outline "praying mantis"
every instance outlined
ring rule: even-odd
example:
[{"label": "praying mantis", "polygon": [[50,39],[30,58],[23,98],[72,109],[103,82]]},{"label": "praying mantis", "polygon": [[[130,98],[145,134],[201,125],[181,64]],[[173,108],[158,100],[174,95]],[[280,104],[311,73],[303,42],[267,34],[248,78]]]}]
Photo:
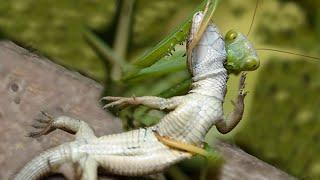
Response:
[{"label": "praying mantis", "polygon": [[[105,57],[114,60],[110,64],[117,68],[121,67],[123,76],[115,78],[121,80],[114,80],[115,83],[109,82],[107,90],[111,88],[116,87],[120,84],[127,84],[131,82],[146,80],[165,75],[185,69],[189,69],[186,64],[186,59],[184,51],[175,51],[175,46],[178,44],[182,44],[186,39],[190,29],[192,16],[189,16],[186,20],[156,45],[152,48],[144,53],[130,64],[124,63],[123,59],[119,58],[116,54],[112,53],[112,50],[104,45],[100,41],[95,35],[89,32],[86,32],[87,38],[96,50]],[[165,97],[169,97],[185,93],[189,89],[191,82],[191,76],[185,76],[185,78],[181,79],[181,82],[168,88],[163,90],[158,96]],[[237,74],[242,71],[253,70],[259,67],[259,62],[250,62],[257,65],[255,67],[249,67],[248,62],[240,61],[236,60],[235,58],[230,56],[225,65],[226,69],[231,73]],[[204,22],[199,30],[200,34],[204,31],[204,28],[212,18],[219,1],[204,1],[196,8],[194,12],[204,8],[207,4],[207,12],[204,18]],[[139,121],[146,118],[145,116],[150,117],[145,114],[151,109],[143,107],[139,107],[134,110],[135,114],[133,118]],[[238,46],[239,53],[245,50],[244,46]],[[227,46],[231,49],[237,48],[237,45]],[[150,122],[145,121],[141,124],[150,125]],[[234,32],[230,34],[235,34],[235,30]],[[195,43],[191,45],[194,46]],[[151,122],[154,122],[152,119]]]},{"label": "praying mantis", "polygon": [[[191,20],[191,15],[180,25],[175,29],[160,42],[152,48],[144,53],[133,61],[133,63],[129,65],[132,68],[128,68],[128,66],[123,66],[123,75],[121,78],[123,83],[133,82],[137,81],[142,83],[142,80],[155,79],[158,77],[185,69],[187,69],[186,60],[184,56],[184,51],[174,51],[176,45],[184,42],[190,28]],[[168,89],[164,90],[160,93],[154,94],[163,97],[169,97],[175,95],[181,94],[181,92],[186,92],[191,82],[189,76],[177,84]],[[250,70],[249,63],[242,61],[236,61],[231,57],[229,57],[225,65],[226,69],[231,73],[237,74],[237,71],[245,70]],[[214,1],[209,8],[214,10],[209,12],[212,14],[206,16],[207,20],[213,17],[213,13],[218,3]],[[236,52],[238,52],[237,57],[245,50],[241,47],[243,46],[235,45],[234,44],[233,48],[238,48]],[[206,4],[205,0],[195,11],[196,11],[202,8],[203,9]],[[139,107],[136,112],[140,110],[142,111],[146,111],[146,108]],[[141,115],[137,115],[140,117],[134,119],[141,119],[145,114]],[[257,63],[257,67],[250,68],[254,70],[260,66]],[[125,95],[131,95],[136,93],[134,91],[132,94],[128,93]],[[253,18],[252,22],[253,24],[254,20]],[[256,62],[253,61],[254,65]],[[256,4],[258,5],[258,0]]]}]

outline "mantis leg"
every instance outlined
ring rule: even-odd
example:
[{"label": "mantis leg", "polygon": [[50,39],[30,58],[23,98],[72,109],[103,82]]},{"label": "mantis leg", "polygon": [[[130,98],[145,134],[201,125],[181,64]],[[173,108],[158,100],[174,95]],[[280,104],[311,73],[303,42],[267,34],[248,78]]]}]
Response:
[{"label": "mantis leg", "polygon": [[[217,5],[218,1],[216,0],[208,0],[204,9],[203,14],[203,15],[200,21],[196,22],[194,20],[196,19],[193,19],[194,22],[192,22],[197,24],[192,25],[191,29],[192,35],[191,40],[188,44],[188,52],[192,51],[192,50],[198,43],[202,37],[203,34],[207,28],[207,27],[213,16],[213,14]],[[195,16],[193,17],[195,18]]]},{"label": "mantis leg", "polygon": [[93,130],[90,128],[88,124],[83,121],[69,117],[65,116],[60,116],[56,118],[54,118],[48,114],[44,112],[42,112],[45,118],[39,119],[37,119],[37,123],[36,121],[32,126],[37,129],[41,130],[36,132],[32,132],[28,135],[31,137],[39,137],[43,135],[49,134],[51,132],[56,129],[61,129],[65,131],[76,135],[77,138],[91,138],[95,137]]},{"label": "mantis leg", "polygon": [[[203,156],[207,158],[211,158],[216,156],[215,152],[212,151],[212,149],[208,150],[204,149],[194,145],[185,143],[171,139],[167,137],[161,136],[157,133],[155,131],[155,135],[159,141],[171,148],[173,148],[179,150],[185,151],[192,154],[197,154]],[[208,146],[206,143],[205,146]]]},{"label": "mantis leg", "polygon": [[129,105],[143,105],[148,106],[148,107],[162,110],[165,109],[173,109],[178,106],[181,102],[183,98],[183,96],[179,96],[173,97],[168,99],[154,96],[133,97],[132,97],[114,97],[108,96],[101,99],[110,101],[114,101],[105,105],[104,108],[107,108],[115,106],[119,106],[121,107]]},{"label": "mantis leg", "polygon": [[227,119],[222,119],[217,123],[216,124],[218,131],[224,134],[228,133],[229,132],[236,127],[236,126],[240,121],[242,118],[244,110],[244,99],[247,93],[248,92],[243,92],[245,85],[246,74],[244,73],[242,73],[240,78],[239,85],[238,95],[236,101],[232,101],[233,105],[234,105],[234,109],[228,117]]}]

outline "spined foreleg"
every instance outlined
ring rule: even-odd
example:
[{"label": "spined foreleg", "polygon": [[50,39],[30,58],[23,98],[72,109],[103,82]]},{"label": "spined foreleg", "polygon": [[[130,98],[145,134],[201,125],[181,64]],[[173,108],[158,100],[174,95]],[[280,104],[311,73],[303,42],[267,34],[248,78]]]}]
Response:
[{"label": "spined foreleg", "polygon": [[161,136],[156,132],[154,132],[158,140],[167,146],[173,149],[184,151],[193,154],[197,154],[205,157],[208,159],[213,160],[217,160],[218,157],[219,159],[218,153],[206,143],[203,144],[203,147],[199,147],[195,145],[182,142],[171,139],[167,137]]}]

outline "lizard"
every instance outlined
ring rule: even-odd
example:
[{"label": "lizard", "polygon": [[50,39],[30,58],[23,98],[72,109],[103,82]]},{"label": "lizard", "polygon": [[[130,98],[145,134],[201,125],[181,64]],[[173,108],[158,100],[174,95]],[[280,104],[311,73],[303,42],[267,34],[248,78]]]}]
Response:
[{"label": "lizard", "polygon": [[[29,133],[31,137],[37,137],[48,134],[54,130],[60,129],[75,135],[75,141],[66,143],[45,151],[25,165],[15,176],[15,180],[25,180],[38,179],[64,163],[71,162],[79,164],[82,170],[80,179],[97,180],[97,168],[101,167],[111,174],[130,176],[138,176],[158,173],[178,162],[191,157],[196,153],[203,153],[202,148],[206,134],[213,125],[223,134],[230,132],[241,120],[244,110],[244,99],[247,93],[244,91],[246,74],[241,74],[238,93],[234,105],[234,110],[226,119],[223,114],[223,104],[226,91],[226,84],[229,73],[225,67],[226,65],[233,66],[227,62],[242,62],[240,66],[236,68],[237,72],[257,69],[259,65],[259,59],[252,45],[242,33],[232,30],[223,38],[216,26],[211,21],[202,35],[197,33],[204,15],[202,10],[194,14],[187,45],[191,43],[195,37],[200,36],[199,41],[192,49],[188,49],[187,63],[193,79],[191,90],[185,95],[172,97],[167,99],[154,96],[130,97],[104,97],[103,99],[110,101],[104,108],[125,105],[143,105],[162,110],[171,110],[156,125],[121,133],[96,137],[94,132],[86,122],[66,116],[52,117],[44,112],[44,118],[35,121],[34,127],[41,130]],[[241,52],[233,52],[234,49]]]}]

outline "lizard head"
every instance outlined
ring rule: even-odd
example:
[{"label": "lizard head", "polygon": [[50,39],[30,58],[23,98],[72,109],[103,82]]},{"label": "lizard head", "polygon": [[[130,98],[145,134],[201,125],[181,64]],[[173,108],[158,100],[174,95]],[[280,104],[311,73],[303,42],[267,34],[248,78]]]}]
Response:
[{"label": "lizard head", "polygon": [[228,69],[229,73],[232,73],[237,74],[243,71],[252,71],[256,70],[259,66],[260,62],[255,49],[254,49],[252,45],[245,35],[239,32],[234,30],[229,30],[225,36],[225,46],[227,54],[227,59],[225,67]]}]

